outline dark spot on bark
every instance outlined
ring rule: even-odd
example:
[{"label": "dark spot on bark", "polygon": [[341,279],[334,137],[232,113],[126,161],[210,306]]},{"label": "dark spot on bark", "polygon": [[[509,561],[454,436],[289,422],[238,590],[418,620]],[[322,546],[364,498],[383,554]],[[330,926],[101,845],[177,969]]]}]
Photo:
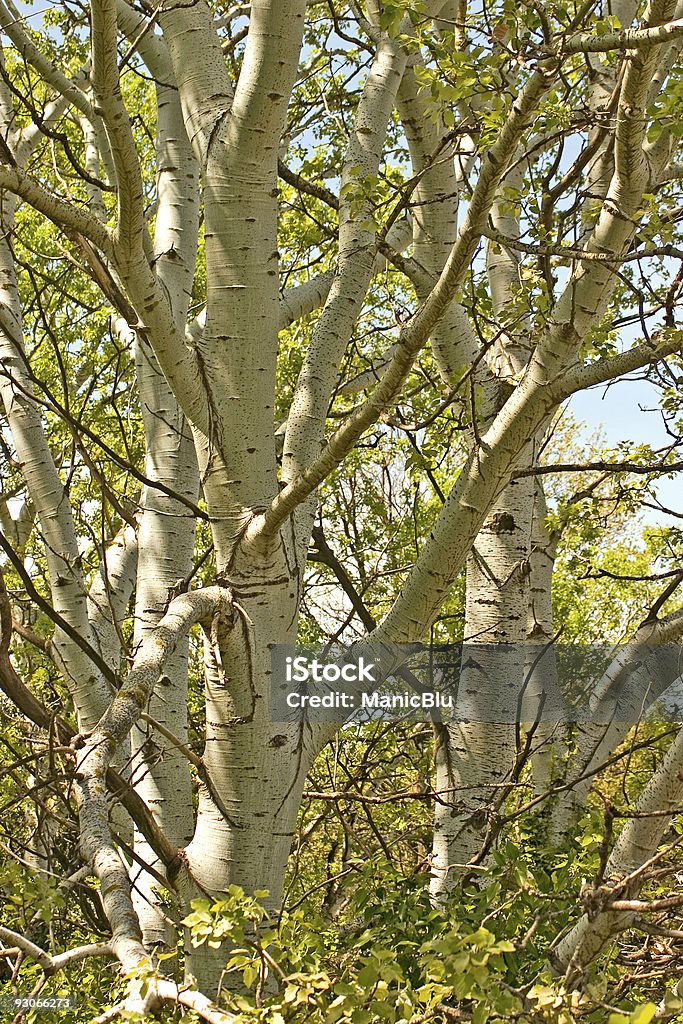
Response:
[{"label": "dark spot on bark", "polygon": [[468,823],[473,829],[479,830],[483,830],[487,823],[486,811],[483,809],[478,809],[470,816]]},{"label": "dark spot on bark", "polygon": [[146,739],[142,745],[141,750],[147,760],[158,757],[159,753],[159,748],[151,738]]},{"label": "dark spot on bark", "polygon": [[287,741],[287,737],[284,735],[275,735],[270,739],[268,746],[275,748],[279,748],[285,745]]},{"label": "dark spot on bark", "polygon": [[188,859],[185,850],[181,848],[177,852],[168,865],[166,870],[169,881],[173,883],[183,867],[188,865]]},{"label": "dark spot on bark", "polygon": [[489,531],[495,534],[511,533],[515,530],[516,526],[514,518],[510,513],[496,513],[491,518],[489,525]]}]

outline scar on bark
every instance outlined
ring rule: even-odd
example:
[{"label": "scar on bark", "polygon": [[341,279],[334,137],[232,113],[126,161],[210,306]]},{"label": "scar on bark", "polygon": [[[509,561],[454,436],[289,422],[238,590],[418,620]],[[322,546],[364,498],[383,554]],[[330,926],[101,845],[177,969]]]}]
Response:
[{"label": "scar on bark", "polygon": [[493,534],[512,533],[516,528],[516,524],[513,516],[510,513],[504,512],[502,513],[495,513],[491,518],[487,526],[488,530]]},{"label": "scar on bark", "polygon": [[[432,720],[432,724],[434,740],[434,756],[436,760],[437,752],[442,752],[445,760],[447,776],[451,788],[455,789],[455,774],[447,725],[443,722],[439,722]],[[437,793],[437,801],[439,798]]]}]

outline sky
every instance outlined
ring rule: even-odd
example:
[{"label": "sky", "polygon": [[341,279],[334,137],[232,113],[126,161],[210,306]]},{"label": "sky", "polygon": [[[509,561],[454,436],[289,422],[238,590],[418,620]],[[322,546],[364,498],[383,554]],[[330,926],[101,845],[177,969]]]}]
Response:
[{"label": "sky", "polygon": [[[570,400],[569,407],[577,421],[581,423],[585,439],[589,440],[601,431],[607,447],[613,447],[625,441],[635,444],[648,444],[656,449],[670,444],[672,439],[666,430],[659,407],[661,400],[660,392],[649,381],[619,380],[610,389],[602,385],[577,394]],[[683,514],[683,474],[677,473],[672,479],[663,478],[658,482],[656,490],[659,502]],[[665,525],[681,525],[680,520],[665,513],[646,508],[643,513],[644,522]]]}]

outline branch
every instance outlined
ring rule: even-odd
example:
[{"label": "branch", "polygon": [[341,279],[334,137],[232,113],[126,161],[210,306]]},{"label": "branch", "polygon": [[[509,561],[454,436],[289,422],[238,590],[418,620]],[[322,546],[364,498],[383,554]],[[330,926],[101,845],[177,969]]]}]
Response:
[{"label": "branch", "polygon": [[578,365],[569,368],[560,373],[553,382],[552,389],[559,402],[584,389],[612,380],[648,365],[652,365],[669,356],[680,352],[683,345],[683,332],[677,330],[673,335],[669,334],[668,339],[658,343],[650,342],[634,346],[625,352],[585,365]]},{"label": "branch", "polygon": [[[279,306],[280,318],[280,330],[324,305],[327,299],[335,279],[336,272],[333,268],[299,285],[281,291]],[[413,259],[400,255],[412,243],[412,228],[408,219],[403,219],[390,230],[385,241],[378,244],[379,255],[374,259],[373,273],[383,272],[388,262],[414,282],[429,287],[434,284],[434,278]],[[191,329],[193,343],[195,343],[200,331]]]},{"label": "branch", "polygon": [[73,948],[62,953],[53,955],[48,953],[23,935],[8,928],[0,925],[0,937],[5,941],[12,943],[41,967],[45,976],[48,977],[68,967],[74,962],[97,956],[112,956],[111,947],[106,943],[95,943]]},{"label": "branch", "polygon": [[629,29],[602,35],[585,33],[563,40],[555,52],[558,57],[570,54],[583,53],[595,53],[615,51],[634,50],[641,48],[647,48],[670,41],[683,35],[683,19],[677,19],[657,26],[640,29]]},{"label": "branch", "polygon": [[320,200],[335,210],[339,211],[339,200],[337,196],[323,185],[313,182],[287,167],[287,166],[282,160],[278,160],[278,174],[281,179],[301,193],[303,193]]},{"label": "branch", "polygon": [[93,123],[97,117],[83,90],[73,81],[67,78],[40,50],[34,43],[14,15],[9,11],[4,3],[0,2],[0,26],[11,40],[22,58],[36,69],[41,79],[50,85]]},{"label": "branch", "polygon": [[[9,647],[12,629],[11,608],[1,571],[0,572],[0,689],[27,719],[39,727],[48,731],[54,729],[61,745],[68,746],[76,735],[75,729],[65,720],[49,711],[22,681],[14,669],[9,656]],[[166,838],[157,825],[150,810],[125,779],[115,769],[109,768],[106,774],[106,782],[110,791],[122,804],[161,861],[167,866],[177,858],[177,849]]]},{"label": "branch", "polygon": [[160,8],[159,21],[162,28],[180,97],[187,134],[195,154],[201,165],[205,167],[210,143],[220,125],[229,114],[233,95],[232,86],[211,10],[205,0],[196,0],[192,3],[167,5]]},{"label": "branch", "polygon": [[341,587],[349,599],[356,614],[369,632],[376,626],[376,621],[368,609],[350,577],[328,543],[321,526],[314,526],[312,533],[312,538],[317,549],[313,553],[309,552],[308,560],[325,565],[333,571]]},{"label": "branch", "polygon": [[77,232],[90,240],[94,245],[108,256],[112,255],[113,249],[110,231],[88,212],[60,198],[49,191],[30,175],[18,167],[1,164],[0,169],[0,189],[6,189],[14,193],[61,228]]},{"label": "branch", "polygon": [[31,371],[30,366],[26,363],[26,369],[41,396],[31,395],[14,376],[9,377],[13,386],[49,411],[59,416],[64,422],[74,439],[74,443],[78,444],[78,438],[83,435],[101,450],[107,458],[123,469],[144,486],[158,491],[187,508],[195,518],[208,522],[210,518],[209,514],[184,495],[163,483],[146,475],[136,468],[134,464],[120,455],[80,420],[74,419],[67,410],[50,391],[42,380],[38,379]]},{"label": "branch", "polygon": [[[146,978],[149,994],[152,998],[156,997],[159,1001],[174,1003],[195,1011],[201,1019],[210,1024],[232,1024],[235,1020],[234,1015],[220,1008],[200,992],[182,988],[164,979]],[[93,1024],[106,1024],[120,1016],[124,1016],[129,1020],[129,1005],[127,1001],[122,1001],[95,1019]]]},{"label": "branch", "polygon": [[200,622],[208,632],[218,615],[232,622],[233,609],[231,593],[227,588],[211,587],[176,597],[158,624],[145,638],[139,648],[129,675],[91,735],[77,738],[74,744],[83,743],[77,766],[76,791],[79,807],[82,855],[100,881],[103,907],[112,929],[111,948],[126,971],[134,971],[147,961],[147,954],[141,942],[138,922],[131,899],[128,873],[114,845],[110,829],[105,784],[106,775],[115,752],[139,718],[149,699],[168,659],[193,625]]},{"label": "branch", "polygon": [[683,260],[683,248],[670,244],[633,250],[624,254],[617,254],[609,252],[598,252],[562,245],[541,245],[525,243],[518,239],[510,237],[492,229],[488,228],[483,234],[492,241],[501,245],[530,255],[554,257],[568,262],[581,261],[592,261],[617,265],[642,259],[666,256]]},{"label": "branch", "polygon": [[[120,30],[129,39],[131,47],[121,64],[126,65],[135,50],[139,53],[158,86],[167,86],[175,88],[174,76],[169,54],[165,39],[152,31],[156,19],[154,14],[148,20],[138,12],[124,0],[116,0],[117,19]],[[155,10],[160,11],[158,6]]]},{"label": "branch", "polygon": [[[663,134],[657,144],[657,151],[644,152],[647,95],[660,53],[655,47],[634,54],[626,61],[618,94],[614,140],[614,170],[595,225],[585,244],[586,253],[610,253],[621,259],[630,246],[641,215],[639,211],[643,194],[652,185],[652,178],[668,158]],[[529,364],[533,374],[539,378],[552,379],[577,356],[581,343],[606,311],[617,280],[614,267],[607,262],[592,262],[590,255],[586,261],[578,260],[553,311],[553,324],[539,342]],[[673,0],[653,0],[648,12],[654,20],[670,10]]]},{"label": "branch", "polygon": [[385,142],[387,129],[407,60],[406,51],[399,41],[384,35],[379,41],[355,114],[353,129],[350,133],[341,173],[338,257],[335,275],[321,315],[317,322],[300,371],[289,413],[283,453],[283,479],[290,482],[311,465],[324,439],[325,414],[335,383],[340,362],[361,310],[372,275],[375,255],[376,231],[372,223],[372,204],[366,198],[360,211],[352,211],[346,192],[357,188],[359,181],[377,174]]},{"label": "branch", "polygon": [[307,0],[252,0],[247,41],[226,133],[229,151],[240,165],[256,163],[266,166],[277,161],[277,154],[286,119],[289,98],[295,79],[303,34]]},{"label": "branch", "polygon": [[301,284],[287,289],[281,293],[279,305],[281,331],[296,321],[316,310],[324,304],[330,291],[335,275],[335,271],[331,269]]},{"label": "branch", "polygon": [[644,475],[679,472],[683,470],[683,461],[675,462],[668,464],[663,463],[656,466],[648,466],[628,461],[613,462],[607,461],[594,461],[583,464],[571,463],[555,463],[522,468],[513,474],[515,478],[543,475],[554,473],[583,472],[598,472],[630,473],[640,475]]},{"label": "branch", "polygon": [[91,0],[92,42],[92,79],[98,106],[107,130],[118,184],[118,215],[114,238],[115,249],[132,256],[142,244],[143,233],[146,229],[143,185],[139,159],[127,111],[121,94],[117,50],[117,20],[115,0]]},{"label": "branch", "polygon": [[[52,126],[57,124],[59,120],[68,108],[68,100],[62,96],[58,96],[55,100],[48,104],[42,117],[36,118],[37,112],[32,112],[33,120],[22,129],[15,150],[16,161],[19,166],[25,167],[29,157],[34,151],[40,141],[46,137],[58,137],[65,145],[65,151],[72,164],[76,163],[68,145],[68,140],[63,133],[53,132]],[[87,119],[83,119],[87,124]]]},{"label": "branch", "polygon": [[[618,102],[615,135],[615,177],[621,187],[615,194],[620,213],[633,216],[632,206],[638,208],[646,179],[649,175],[649,163],[643,149],[647,126],[645,114],[649,90],[657,67],[660,51],[654,44],[648,44],[632,54],[627,62]],[[662,16],[670,15],[675,7],[675,0],[651,0],[647,10],[651,20],[661,20]]]}]

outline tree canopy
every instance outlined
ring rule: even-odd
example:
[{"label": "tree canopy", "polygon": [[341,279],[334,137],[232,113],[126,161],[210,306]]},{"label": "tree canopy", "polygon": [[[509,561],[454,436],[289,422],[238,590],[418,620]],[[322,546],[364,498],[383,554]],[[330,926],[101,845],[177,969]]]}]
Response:
[{"label": "tree canopy", "polygon": [[[682,1019],[680,862],[683,738],[673,697],[680,671],[682,510],[660,485],[681,472],[681,389],[683,6],[675,0],[532,3],[444,0],[268,0],[223,5],[212,0],[58,0],[45,7],[0,0],[0,714],[0,881],[0,1007],[22,1020],[44,1019],[373,1024],[505,1020],[620,1024]],[[421,686],[405,659],[413,644],[450,645],[466,715],[279,719],[277,651],[377,652],[413,693]],[[572,395],[621,395],[624,381],[638,382],[625,436],[608,442],[575,420]],[[568,677],[584,711],[551,714],[547,702]],[[659,441],[647,427],[656,407]]]}]

